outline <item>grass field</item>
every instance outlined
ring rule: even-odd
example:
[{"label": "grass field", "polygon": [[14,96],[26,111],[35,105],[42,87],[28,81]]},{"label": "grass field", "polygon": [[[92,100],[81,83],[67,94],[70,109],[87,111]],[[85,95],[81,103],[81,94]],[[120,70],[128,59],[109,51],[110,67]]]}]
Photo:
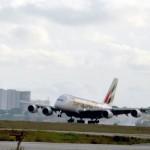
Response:
[{"label": "grass field", "polygon": [[88,124],[81,124],[73,123],[75,124],[63,123],[59,123],[41,122],[37,122],[19,121],[0,121],[0,128],[18,129],[26,129],[43,130],[50,130],[67,131],[72,131],[87,132],[91,132],[108,133],[118,133],[135,134],[150,134],[150,127],[143,127],[125,126],[110,125],[106,125]]},{"label": "grass field", "polygon": [[[136,134],[150,134],[150,128],[144,127],[138,127],[122,126],[102,125],[75,124],[61,123],[38,122],[30,122],[24,121],[26,122],[18,121],[0,121],[0,140],[3,141],[16,140],[17,135],[20,138],[24,137],[22,141],[35,142],[44,142],[65,143],[82,143],[103,144],[133,144],[146,143],[150,143],[150,139],[144,139],[132,137],[122,136],[111,136],[95,135],[71,133],[58,133],[54,132],[55,130],[60,131],[71,131],[88,132],[92,132],[101,133],[99,132],[106,133],[115,133]],[[20,136],[22,131],[24,136]],[[47,130],[52,130],[49,132],[45,131]],[[22,130],[17,130],[17,129],[21,129]]]},{"label": "grass field", "polygon": [[[106,136],[99,135],[101,136],[95,135],[84,134],[68,133],[58,133],[54,132],[38,131],[26,131],[10,130],[1,130],[0,133],[0,140],[3,141],[15,141],[15,140],[19,141],[19,140],[27,142],[42,142],[61,143],[81,143],[100,144],[122,144],[127,145],[131,144],[150,143],[150,139],[143,139],[131,137],[115,136],[112,137]],[[18,137],[18,139],[16,139],[16,134]],[[22,134],[24,136],[18,136]]]}]

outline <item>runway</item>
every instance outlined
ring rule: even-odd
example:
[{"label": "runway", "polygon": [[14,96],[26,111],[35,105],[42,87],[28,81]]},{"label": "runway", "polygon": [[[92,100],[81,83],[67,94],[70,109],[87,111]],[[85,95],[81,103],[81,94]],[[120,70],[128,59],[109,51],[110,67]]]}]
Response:
[{"label": "runway", "polygon": [[[150,146],[150,144],[138,145],[114,145],[98,144],[72,144],[66,143],[68,144],[60,143],[53,143],[29,142],[22,142],[21,145],[25,150],[59,150],[89,150],[93,149],[91,150],[149,150]],[[0,142],[0,150],[11,150],[16,148],[17,144],[17,142],[14,142],[6,141],[4,142]]]}]

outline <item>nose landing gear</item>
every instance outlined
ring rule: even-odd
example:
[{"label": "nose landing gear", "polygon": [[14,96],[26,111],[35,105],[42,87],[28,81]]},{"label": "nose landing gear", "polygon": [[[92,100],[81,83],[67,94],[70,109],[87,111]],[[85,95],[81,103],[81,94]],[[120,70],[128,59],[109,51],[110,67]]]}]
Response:
[{"label": "nose landing gear", "polygon": [[59,111],[58,117],[62,117],[62,111]]},{"label": "nose landing gear", "polygon": [[58,117],[61,117],[63,115],[59,114],[58,113]]}]

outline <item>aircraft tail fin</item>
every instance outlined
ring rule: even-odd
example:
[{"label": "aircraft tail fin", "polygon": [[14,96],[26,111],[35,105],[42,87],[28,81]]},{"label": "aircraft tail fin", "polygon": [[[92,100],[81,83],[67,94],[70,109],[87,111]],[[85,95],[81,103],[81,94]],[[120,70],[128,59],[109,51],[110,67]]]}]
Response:
[{"label": "aircraft tail fin", "polygon": [[115,93],[118,81],[118,78],[114,78],[114,79],[109,89],[103,102],[106,104],[111,105],[112,105],[112,104],[114,100]]}]

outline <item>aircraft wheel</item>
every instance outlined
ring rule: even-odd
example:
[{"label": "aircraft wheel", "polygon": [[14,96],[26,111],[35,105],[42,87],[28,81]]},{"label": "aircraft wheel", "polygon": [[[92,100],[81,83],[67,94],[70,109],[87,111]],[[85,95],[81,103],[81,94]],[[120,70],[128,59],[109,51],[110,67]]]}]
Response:
[{"label": "aircraft wheel", "polygon": [[58,117],[61,117],[61,114],[59,114]]},{"label": "aircraft wheel", "polygon": [[72,118],[68,120],[68,123],[73,123],[74,121],[74,119]]},{"label": "aircraft wheel", "polygon": [[77,120],[77,123],[85,123],[85,121],[83,120]]},{"label": "aircraft wheel", "polygon": [[98,124],[99,122],[99,120],[93,120],[95,121],[91,120],[87,122],[89,123],[87,124]]},{"label": "aircraft wheel", "polygon": [[95,123],[98,124],[99,122],[99,120],[95,120]]}]

